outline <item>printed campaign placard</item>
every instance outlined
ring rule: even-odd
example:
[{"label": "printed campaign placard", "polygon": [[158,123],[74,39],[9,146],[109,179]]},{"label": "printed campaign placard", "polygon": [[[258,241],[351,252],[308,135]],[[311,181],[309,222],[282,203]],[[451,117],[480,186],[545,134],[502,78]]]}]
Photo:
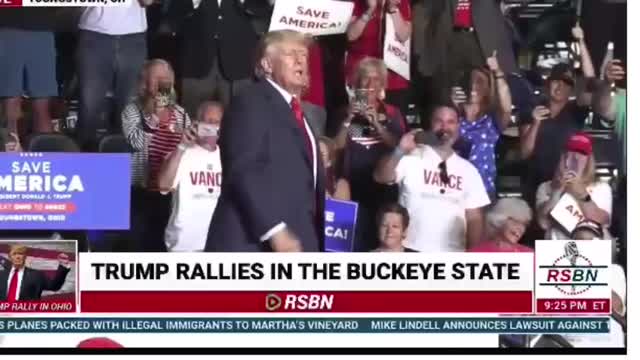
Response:
[{"label": "printed campaign placard", "polygon": [[389,69],[395,72],[407,80],[410,80],[410,60],[411,38],[410,36],[406,41],[402,42],[397,39],[391,15],[386,15],[385,23],[386,23],[385,29],[384,50],[383,58],[385,63]]},{"label": "printed campaign placard", "polygon": [[50,153],[24,153],[0,153],[0,229],[24,230],[29,229],[56,230],[85,230],[96,229],[105,230],[128,229],[130,216],[131,159],[129,154]]},{"label": "printed campaign placard", "polygon": [[586,219],[585,218],[575,198],[566,192],[560,199],[550,213],[551,217],[557,221],[569,234],[573,232],[578,223]]},{"label": "printed campaign placard", "polygon": [[357,218],[358,204],[353,202],[343,201],[327,198],[325,202],[325,251],[332,252],[353,252],[356,220]]},{"label": "printed campaign placard", "polygon": [[354,4],[350,2],[330,0],[316,0],[312,1],[304,0],[276,0],[271,19],[269,31],[288,29],[297,31],[315,36],[338,34],[345,33],[352,14]]}]

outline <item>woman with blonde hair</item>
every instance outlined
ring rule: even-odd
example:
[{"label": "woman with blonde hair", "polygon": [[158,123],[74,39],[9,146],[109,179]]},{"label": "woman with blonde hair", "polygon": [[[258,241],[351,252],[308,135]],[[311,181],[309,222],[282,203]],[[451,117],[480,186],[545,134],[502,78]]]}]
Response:
[{"label": "woman with blonde hair", "polygon": [[[353,0],[354,5],[351,19],[346,32],[348,42],[344,69],[346,78],[350,79],[358,71],[359,63],[367,57],[383,60],[384,54],[385,23],[392,22],[395,38],[403,43],[411,37],[412,31],[410,0]],[[409,93],[409,81],[395,71],[390,71],[385,86],[387,102],[393,104],[403,112],[407,112]],[[351,87],[358,88],[358,83],[350,83]]]},{"label": "woman with blonde hair", "polygon": [[170,212],[170,197],[160,194],[158,184],[158,176],[165,157],[176,149],[184,134],[191,126],[190,118],[184,109],[176,103],[175,82],[175,75],[169,63],[161,59],[152,59],[145,64],[141,73],[137,96],[126,106],[121,116],[123,133],[128,143],[133,150],[132,159],[132,221],[131,228],[132,236],[140,241],[130,250],[139,251],[166,251],[163,239]]},{"label": "woman with blonde hair", "polygon": [[[403,116],[398,108],[385,102],[385,89],[388,79],[388,72],[384,63],[380,58],[366,57],[359,62],[353,73],[356,96],[351,100],[349,113],[346,117],[335,139],[338,151],[342,151],[344,162],[343,173],[351,186],[353,200],[359,204],[358,226],[363,229],[363,239],[370,241],[376,237],[373,233],[367,235],[375,229],[374,219],[379,206],[387,202],[397,201],[397,194],[388,186],[375,184],[372,174],[379,160],[394,149],[405,131]],[[362,248],[368,250],[377,245],[376,243],[363,244]]]},{"label": "woman with blonde hair", "polygon": [[580,217],[596,222],[605,228],[609,225],[612,208],[612,190],[608,183],[597,180],[595,174],[595,159],[593,153],[591,138],[586,133],[577,133],[570,137],[556,170],[554,179],[541,184],[538,188],[536,197],[537,219],[538,223],[546,233],[546,239],[570,239],[572,229],[568,229],[561,225],[559,219],[555,219],[550,215],[562,197],[568,195],[577,205],[577,209],[572,209],[575,217],[576,212]]}]

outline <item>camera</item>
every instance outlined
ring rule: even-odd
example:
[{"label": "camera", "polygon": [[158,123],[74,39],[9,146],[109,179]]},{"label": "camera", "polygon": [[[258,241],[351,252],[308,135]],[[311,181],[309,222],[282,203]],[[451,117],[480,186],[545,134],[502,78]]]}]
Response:
[{"label": "camera", "polygon": [[174,100],[173,97],[173,90],[171,84],[168,82],[160,82],[158,89],[158,93],[156,96],[156,102],[158,107],[164,107],[172,105]]}]

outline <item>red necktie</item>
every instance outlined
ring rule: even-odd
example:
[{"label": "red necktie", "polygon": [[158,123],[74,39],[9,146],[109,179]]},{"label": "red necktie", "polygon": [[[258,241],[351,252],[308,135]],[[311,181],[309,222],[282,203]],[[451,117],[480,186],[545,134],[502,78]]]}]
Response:
[{"label": "red necktie", "polygon": [[299,100],[294,96],[291,101],[291,107],[298,126],[300,129],[305,139],[306,147],[309,154],[310,159],[313,159],[313,153],[312,149],[311,140],[305,126],[304,118],[302,109]]},{"label": "red necktie", "polygon": [[9,287],[7,295],[7,300],[8,302],[12,302],[16,301],[17,290],[18,280],[18,275],[19,271],[18,269],[14,269],[14,271],[12,275],[10,280]]}]

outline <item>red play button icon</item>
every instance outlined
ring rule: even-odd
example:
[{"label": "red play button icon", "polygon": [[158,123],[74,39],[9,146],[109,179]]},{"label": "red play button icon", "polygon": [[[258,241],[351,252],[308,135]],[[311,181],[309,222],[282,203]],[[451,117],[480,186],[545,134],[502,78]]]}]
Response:
[{"label": "red play button icon", "polygon": [[267,311],[274,311],[280,308],[282,303],[281,299],[278,295],[274,294],[268,294],[266,297],[265,306]]}]

